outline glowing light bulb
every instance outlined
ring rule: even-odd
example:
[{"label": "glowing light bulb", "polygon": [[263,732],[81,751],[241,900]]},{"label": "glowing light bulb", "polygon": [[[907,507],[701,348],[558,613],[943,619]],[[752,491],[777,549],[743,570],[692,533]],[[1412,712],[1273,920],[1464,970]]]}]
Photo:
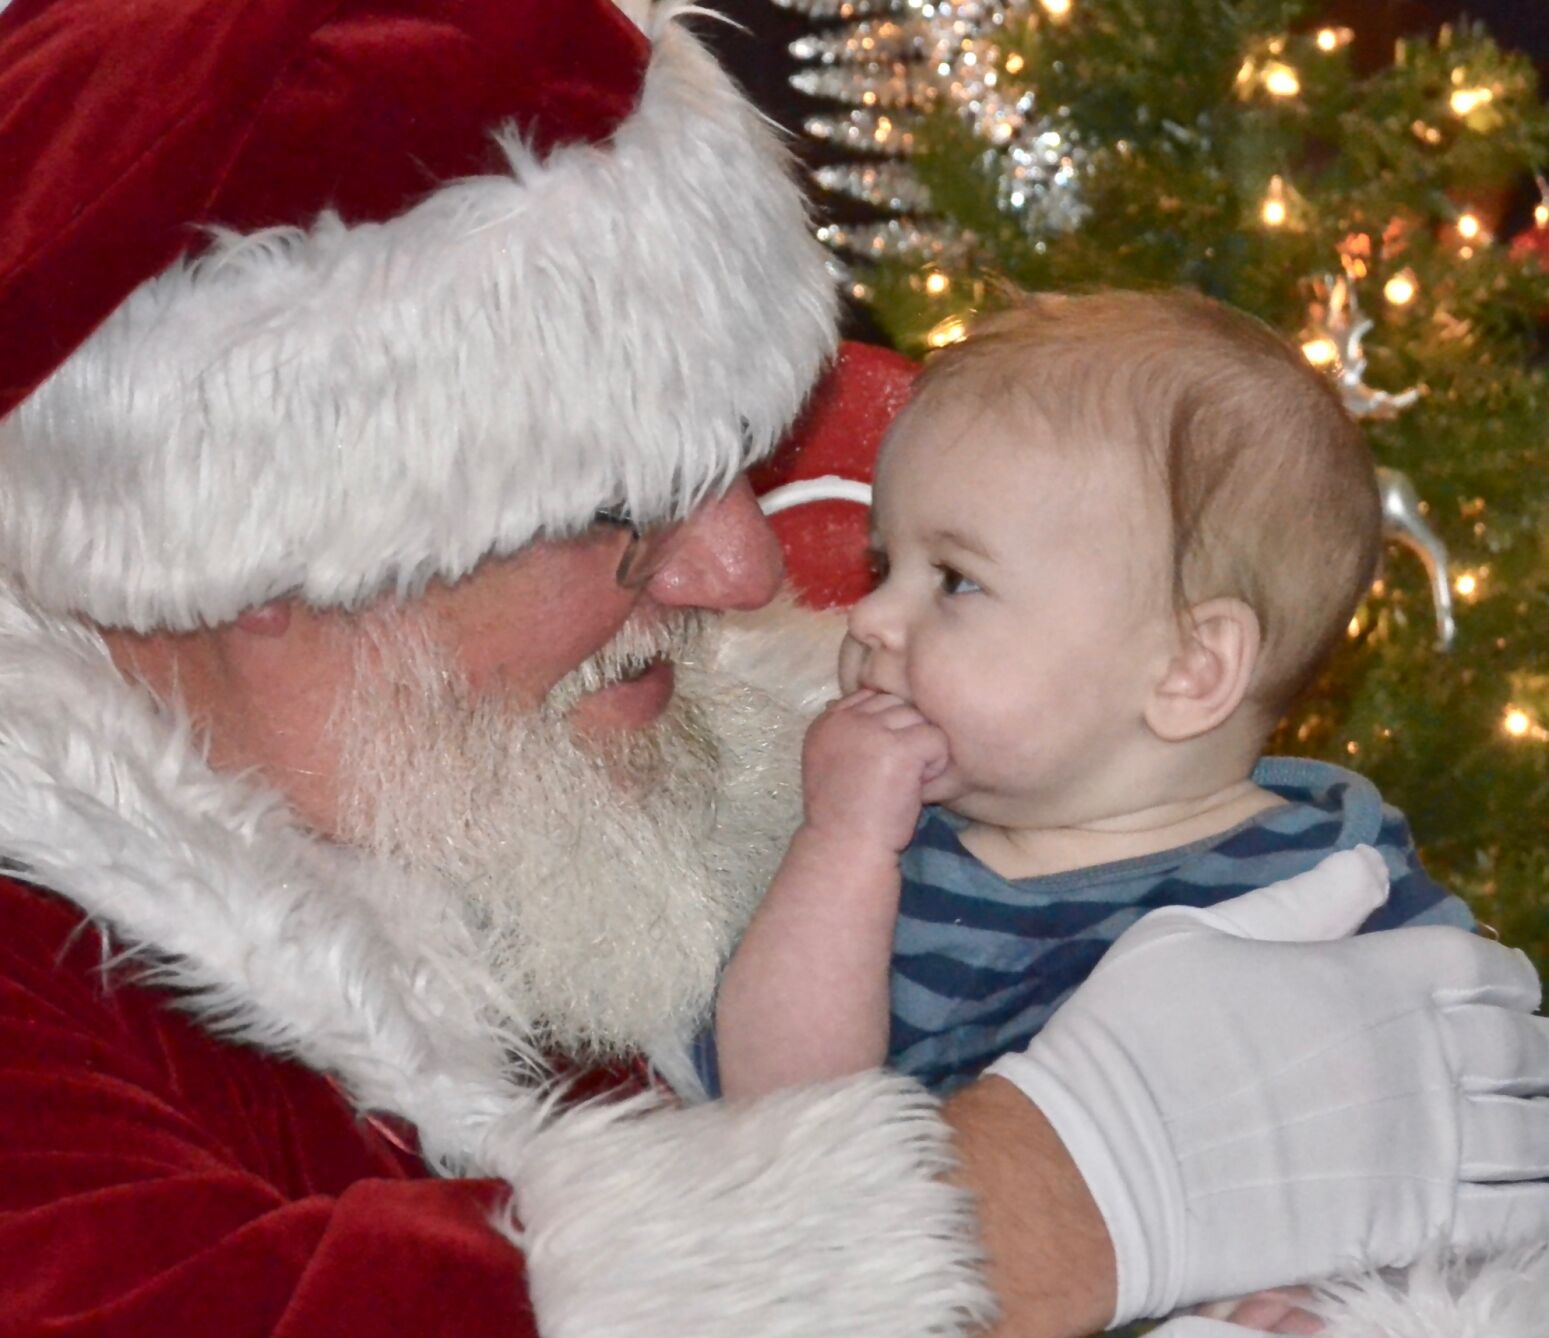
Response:
[{"label": "glowing light bulb", "polygon": [[1487,88],[1457,89],[1450,96],[1450,106],[1453,113],[1461,118],[1466,117],[1483,105],[1493,101],[1493,91]]},{"label": "glowing light bulb", "polygon": [[1328,367],[1338,360],[1338,350],[1333,340],[1326,337],[1319,337],[1303,342],[1302,351],[1308,362],[1315,367]]},{"label": "glowing light bulb", "polygon": [[1347,45],[1353,40],[1354,34],[1349,27],[1326,27],[1319,30],[1316,36],[1316,43],[1320,50],[1330,53]]},{"label": "glowing light bulb", "polygon": [[1042,6],[1051,18],[1058,20],[1068,16],[1072,8],[1072,0],[1041,0]]},{"label": "glowing light bulb", "polygon": [[1406,269],[1390,278],[1384,286],[1384,296],[1392,305],[1401,307],[1410,304],[1418,294],[1418,283],[1412,271]]},{"label": "glowing light bulb", "polygon": [[932,329],[927,336],[927,342],[931,348],[942,348],[961,341],[966,337],[967,329],[966,323],[961,317],[953,316],[944,320]]},{"label": "glowing light bulb", "polygon": [[1262,221],[1269,227],[1276,228],[1284,226],[1288,218],[1288,205],[1285,184],[1280,175],[1271,177],[1260,212]]},{"label": "glowing light bulb", "polygon": [[1473,241],[1479,238],[1483,232],[1483,223],[1477,215],[1470,211],[1460,216],[1456,224],[1456,228],[1460,237],[1467,241]]},{"label": "glowing light bulb", "polygon": [[1457,594],[1466,598],[1474,596],[1478,590],[1478,579],[1473,573],[1462,573],[1454,580],[1454,589]]},{"label": "glowing light bulb", "polygon": [[1541,203],[1534,208],[1534,217],[1536,226],[1540,228],[1549,227],[1549,203]]},{"label": "glowing light bulb", "polygon": [[1004,65],[1006,72],[1013,74],[1019,73],[1025,66],[1024,58],[1018,53],[1014,52],[1007,56]]},{"label": "glowing light bulb", "polygon": [[1507,710],[1503,719],[1503,727],[1507,733],[1513,737],[1520,738],[1527,736],[1532,730],[1533,726],[1532,717],[1525,711],[1519,708],[1512,707]]},{"label": "glowing light bulb", "polygon": [[950,278],[945,274],[938,271],[928,275],[925,281],[925,288],[928,293],[934,296],[938,296],[946,292],[950,286]]},{"label": "glowing light bulb", "polygon": [[1359,616],[1352,616],[1347,627],[1347,636],[1351,639],[1355,639],[1360,635],[1361,627]]},{"label": "glowing light bulb", "polygon": [[1274,62],[1265,67],[1263,82],[1265,89],[1274,96],[1284,98],[1295,97],[1301,89],[1299,77],[1293,68],[1281,62]]}]

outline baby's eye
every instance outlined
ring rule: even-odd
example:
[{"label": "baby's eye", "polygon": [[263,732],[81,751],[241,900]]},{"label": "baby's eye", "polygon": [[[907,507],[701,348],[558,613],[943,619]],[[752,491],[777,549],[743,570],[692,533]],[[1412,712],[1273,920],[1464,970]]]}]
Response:
[{"label": "baby's eye", "polygon": [[940,576],[942,590],[949,595],[979,592],[980,588],[976,582],[951,566],[937,563],[936,568]]}]

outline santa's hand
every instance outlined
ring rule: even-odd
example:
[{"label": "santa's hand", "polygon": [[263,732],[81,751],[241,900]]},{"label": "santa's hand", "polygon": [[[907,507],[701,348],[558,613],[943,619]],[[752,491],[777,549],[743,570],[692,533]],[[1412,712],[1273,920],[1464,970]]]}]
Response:
[{"label": "santa's hand", "polygon": [[1119,1279],[1115,1323],[1167,1313],[1186,1303],[1411,1261],[1433,1240],[1467,1250],[1549,1236],[1549,1021],[1531,1016],[1542,996],[1535,972],[1523,954],[1455,929],[1422,926],[1346,939],[1387,894],[1381,857],[1365,848],[1331,857],[1308,874],[1207,910],[1171,908],[1151,914],[1125,935],[1026,1052],[1001,1058],[990,1071],[1014,1082],[1049,1118],[1088,1183],[1113,1240]]},{"label": "santa's hand", "polygon": [[862,689],[833,703],[809,728],[803,748],[803,781],[806,828],[815,833],[827,833],[843,846],[867,845],[896,853],[911,839],[922,807],[924,786],[943,772],[949,759],[945,734],[910,705],[893,695]]}]

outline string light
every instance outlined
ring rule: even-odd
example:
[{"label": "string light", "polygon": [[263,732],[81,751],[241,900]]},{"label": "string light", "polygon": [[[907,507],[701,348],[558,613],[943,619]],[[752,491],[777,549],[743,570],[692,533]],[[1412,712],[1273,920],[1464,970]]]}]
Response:
[{"label": "string light", "polygon": [[936,325],[927,335],[927,342],[930,347],[939,349],[961,341],[966,337],[967,325],[961,316],[953,316],[945,319]]},{"label": "string light", "polygon": [[931,296],[939,296],[947,292],[950,286],[950,278],[945,274],[939,271],[935,271],[928,275],[925,281],[925,289]]},{"label": "string light", "polygon": [[1526,710],[1517,706],[1508,706],[1502,718],[1502,728],[1509,737],[1516,739],[1529,739],[1540,742],[1549,741],[1549,732]]},{"label": "string light", "polygon": [[1263,222],[1269,227],[1276,228],[1284,226],[1288,218],[1288,205],[1285,184],[1281,176],[1275,175],[1270,180],[1267,192],[1260,211]]},{"label": "string light", "polygon": [[1316,43],[1319,49],[1326,53],[1331,53],[1350,43],[1354,36],[1353,30],[1347,27],[1326,27],[1319,30],[1316,36]]},{"label": "string light", "polygon": [[1461,244],[1458,253],[1463,260],[1471,259],[1476,253],[1478,247],[1488,244],[1491,239],[1491,234],[1480,216],[1471,209],[1467,209],[1459,216],[1454,225],[1457,236]]},{"label": "string light", "polygon": [[1549,228],[1549,180],[1538,174],[1535,178],[1539,189],[1541,198],[1539,203],[1534,210],[1534,218],[1536,226],[1540,228]]},{"label": "string light", "polygon": [[1454,114],[1461,118],[1466,118],[1481,107],[1493,101],[1494,93],[1492,89],[1484,87],[1455,89],[1450,97],[1449,104]]},{"label": "string light", "polygon": [[1406,269],[1389,278],[1384,287],[1384,296],[1389,303],[1398,307],[1406,306],[1413,302],[1418,293],[1418,282],[1412,270]]},{"label": "string light", "polygon": [[1025,61],[1021,54],[1013,52],[1007,56],[1003,66],[1007,73],[1014,74],[1020,73],[1025,65]]},{"label": "string light", "polygon": [[1295,97],[1301,90],[1300,80],[1295,70],[1282,62],[1272,62],[1264,68],[1263,85],[1271,95],[1282,98]]},{"label": "string light", "polygon": [[1315,367],[1321,368],[1331,366],[1338,358],[1338,350],[1333,340],[1326,337],[1319,337],[1303,342],[1302,352],[1309,363]]},{"label": "string light", "polygon": [[1475,570],[1460,572],[1454,579],[1453,588],[1459,596],[1472,602],[1481,597],[1485,580],[1489,573],[1489,567],[1485,566]]}]

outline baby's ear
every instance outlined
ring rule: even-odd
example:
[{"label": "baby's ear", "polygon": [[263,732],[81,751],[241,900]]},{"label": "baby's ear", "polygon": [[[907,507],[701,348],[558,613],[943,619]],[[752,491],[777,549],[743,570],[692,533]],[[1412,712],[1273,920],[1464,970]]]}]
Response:
[{"label": "baby's ear", "polygon": [[1222,597],[1194,605],[1180,621],[1177,649],[1154,687],[1144,715],[1148,726],[1163,741],[1180,742],[1202,735],[1229,719],[1241,703],[1253,679],[1261,647],[1261,628],[1255,611],[1241,599]]}]

